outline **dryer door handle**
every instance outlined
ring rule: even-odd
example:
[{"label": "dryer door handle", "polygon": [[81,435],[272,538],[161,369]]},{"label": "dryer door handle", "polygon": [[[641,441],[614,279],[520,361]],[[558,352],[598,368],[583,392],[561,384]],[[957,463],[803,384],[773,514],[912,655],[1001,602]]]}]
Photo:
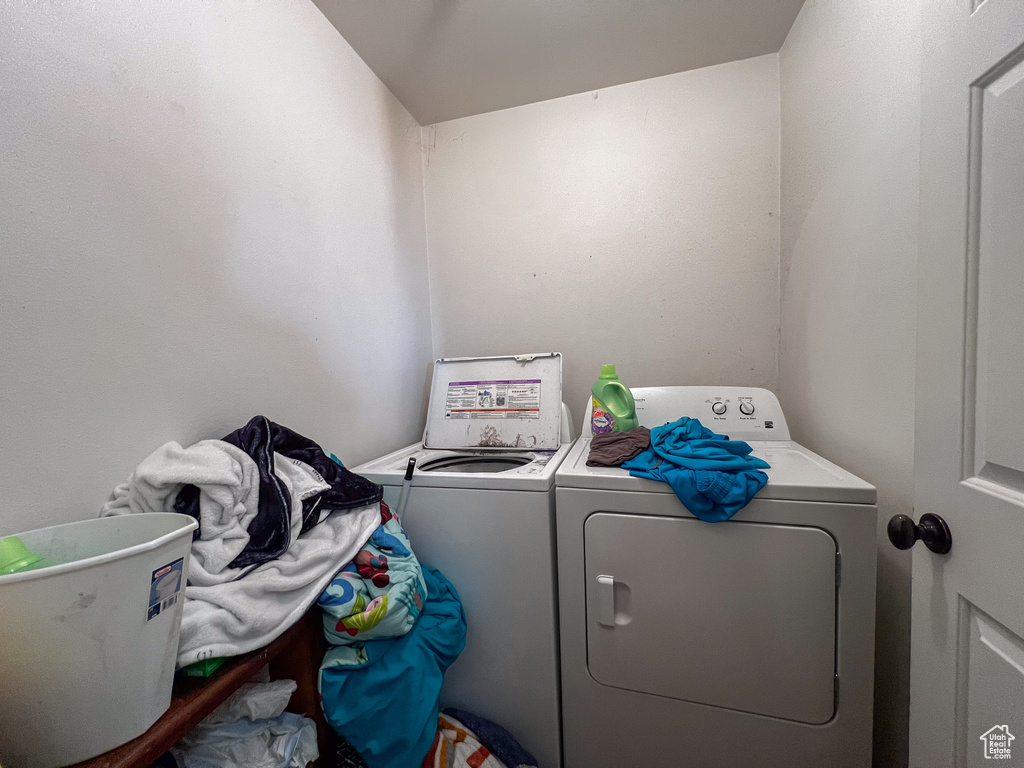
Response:
[{"label": "dryer door handle", "polygon": [[615,627],[615,584],[614,577],[606,575],[598,575],[597,580],[598,612],[598,623],[607,627]]}]

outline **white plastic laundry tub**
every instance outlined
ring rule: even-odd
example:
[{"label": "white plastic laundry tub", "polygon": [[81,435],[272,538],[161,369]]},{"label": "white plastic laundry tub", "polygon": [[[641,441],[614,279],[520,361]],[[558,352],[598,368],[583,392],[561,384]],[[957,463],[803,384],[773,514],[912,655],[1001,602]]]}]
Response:
[{"label": "white plastic laundry tub", "polygon": [[0,764],[5,768],[50,768],[91,758],[141,735],[169,708],[192,538],[197,522],[187,515],[158,513],[99,518],[18,534],[29,549],[61,564],[0,577]]}]

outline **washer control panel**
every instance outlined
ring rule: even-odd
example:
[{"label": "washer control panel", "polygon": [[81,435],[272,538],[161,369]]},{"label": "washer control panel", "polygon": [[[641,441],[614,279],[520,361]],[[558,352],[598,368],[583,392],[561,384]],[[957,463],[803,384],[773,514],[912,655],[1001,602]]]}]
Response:
[{"label": "washer control panel", "polygon": [[[752,387],[671,386],[632,388],[640,425],[651,427],[660,426],[686,416],[700,420],[703,425],[717,433],[739,440],[791,440],[787,424],[777,397],[769,390]],[[590,434],[589,399],[583,430],[585,436]]]},{"label": "washer control panel", "polygon": [[[736,440],[790,440],[790,432],[776,395],[764,388],[747,387],[667,386],[630,388],[634,397],[639,424],[651,428],[675,421],[684,416],[698,419],[705,427]],[[588,394],[581,433],[584,438],[591,435],[591,415],[592,401]]]}]

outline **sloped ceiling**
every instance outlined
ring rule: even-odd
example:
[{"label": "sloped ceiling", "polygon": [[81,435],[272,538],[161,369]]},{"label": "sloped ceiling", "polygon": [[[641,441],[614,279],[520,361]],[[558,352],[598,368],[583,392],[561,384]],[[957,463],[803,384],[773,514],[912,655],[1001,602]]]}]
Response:
[{"label": "sloped ceiling", "polygon": [[804,0],[314,0],[317,6],[418,121],[423,125],[778,51]]}]

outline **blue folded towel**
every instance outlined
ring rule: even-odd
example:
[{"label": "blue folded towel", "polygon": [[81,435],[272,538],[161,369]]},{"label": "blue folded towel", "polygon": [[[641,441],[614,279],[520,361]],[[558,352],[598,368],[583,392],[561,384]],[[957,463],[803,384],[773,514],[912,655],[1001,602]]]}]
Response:
[{"label": "blue folded towel", "polygon": [[707,522],[717,522],[729,519],[745,506],[767,482],[767,475],[759,470],[771,467],[768,463],[750,455],[752,450],[747,442],[730,440],[727,436],[717,434],[704,427],[699,420],[683,417],[677,421],[651,430],[651,448],[620,465],[633,476],[657,480],[669,484],[685,507],[696,517]]}]

